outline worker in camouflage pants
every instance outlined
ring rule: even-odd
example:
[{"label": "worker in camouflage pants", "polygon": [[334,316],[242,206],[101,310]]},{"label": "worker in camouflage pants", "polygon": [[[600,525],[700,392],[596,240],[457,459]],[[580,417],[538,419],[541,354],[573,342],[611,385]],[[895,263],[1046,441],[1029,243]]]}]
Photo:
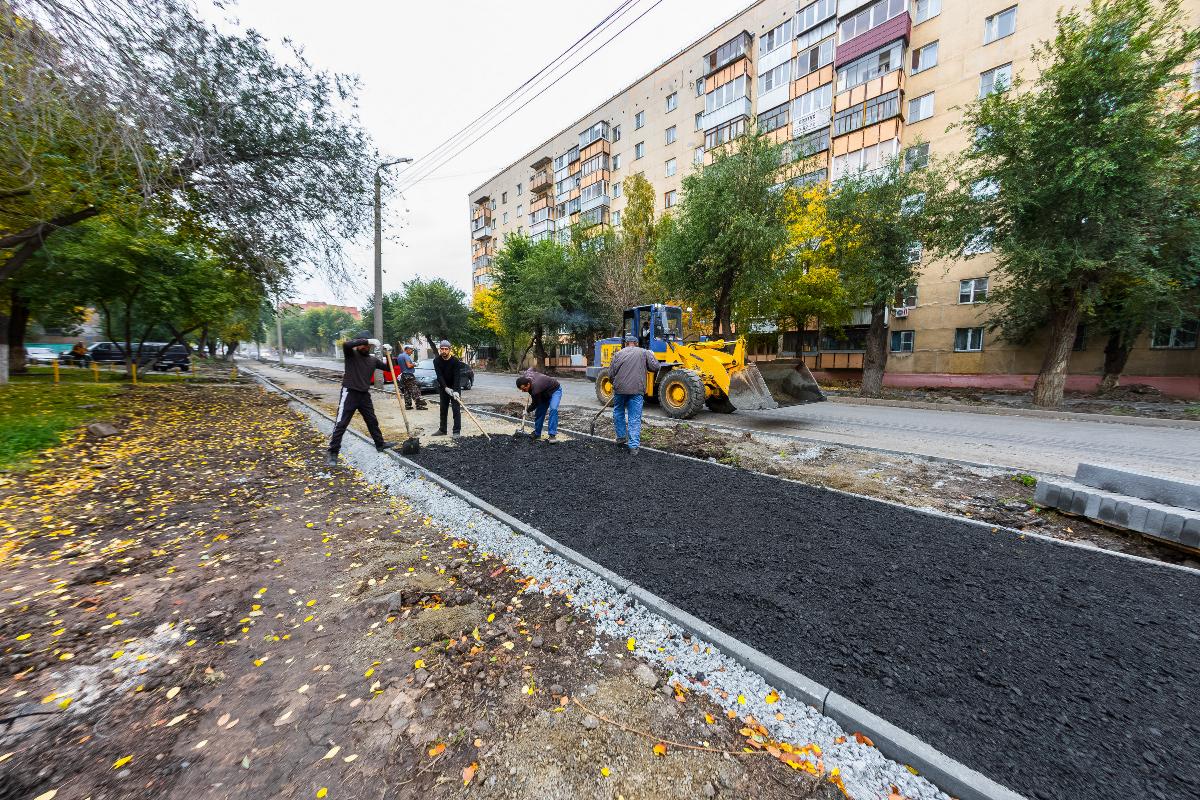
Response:
[{"label": "worker in camouflage pants", "polygon": [[406,408],[423,410],[428,407],[422,396],[415,374],[416,361],[413,357],[414,353],[414,346],[410,344],[405,344],[401,353],[396,358],[396,368],[400,373],[400,385]]}]

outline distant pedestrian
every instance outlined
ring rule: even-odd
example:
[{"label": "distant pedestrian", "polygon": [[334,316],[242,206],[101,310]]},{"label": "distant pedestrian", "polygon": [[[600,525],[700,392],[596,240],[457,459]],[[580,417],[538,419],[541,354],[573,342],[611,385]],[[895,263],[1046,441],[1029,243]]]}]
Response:
[{"label": "distant pedestrian", "polygon": [[531,400],[527,410],[534,413],[534,426],[532,437],[535,441],[540,439],[544,421],[547,425],[548,440],[556,441],[558,425],[558,410],[562,395],[562,386],[555,378],[530,370],[516,378],[516,384],[519,389],[530,394]]},{"label": "distant pedestrian", "polygon": [[372,347],[379,345],[379,341],[362,336],[343,343],[344,373],[335,424],[331,437],[326,462],[328,466],[336,466],[342,439],[355,411],[359,412],[367,426],[378,452],[394,447],[396,443],[385,441],[375,414],[370,393],[370,387],[376,370],[386,370],[387,365],[373,354]]},{"label": "distant pedestrian", "polygon": [[464,364],[452,354],[450,341],[442,339],[438,345],[438,355],[434,360],[434,368],[439,388],[440,413],[440,425],[434,436],[442,436],[447,434],[447,413],[452,410],[454,426],[452,432],[455,437],[461,434],[461,412],[458,402]]},{"label": "distant pedestrian", "polygon": [[414,357],[415,347],[411,344],[405,344],[401,353],[397,356],[395,364],[396,368],[399,372],[400,387],[403,395],[406,409],[426,410],[428,406],[421,394],[420,387],[415,375],[416,361]]},{"label": "distant pedestrian", "polygon": [[83,341],[78,341],[72,348],[70,352],[70,357],[74,365],[78,367],[84,367],[88,359],[88,351]]},{"label": "distant pedestrian", "polygon": [[631,453],[636,453],[640,446],[640,434],[647,374],[657,372],[661,364],[651,352],[638,346],[638,337],[629,333],[624,337],[625,343],[621,350],[614,354],[609,365],[609,377],[614,392],[613,405],[614,426],[618,444],[627,445]]}]

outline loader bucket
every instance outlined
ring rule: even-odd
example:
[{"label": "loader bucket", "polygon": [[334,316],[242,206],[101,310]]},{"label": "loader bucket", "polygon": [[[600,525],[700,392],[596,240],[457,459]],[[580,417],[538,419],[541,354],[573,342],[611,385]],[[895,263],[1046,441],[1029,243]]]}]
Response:
[{"label": "loader bucket", "polygon": [[731,376],[730,389],[730,401],[737,410],[766,410],[823,401],[826,399],[808,368],[803,363],[775,362],[766,362],[760,365],[748,364]]}]

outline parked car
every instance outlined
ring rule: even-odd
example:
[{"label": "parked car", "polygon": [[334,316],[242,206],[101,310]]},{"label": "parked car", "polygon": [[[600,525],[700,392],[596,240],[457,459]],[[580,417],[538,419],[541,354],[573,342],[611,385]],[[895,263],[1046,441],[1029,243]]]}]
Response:
[{"label": "parked car", "polygon": [[58,359],[58,354],[51,348],[39,346],[25,347],[26,357],[26,363],[31,364],[50,364]]},{"label": "parked car", "polygon": [[[423,359],[418,361],[414,371],[418,384],[422,392],[436,392],[438,387],[433,359]],[[463,391],[472,389],[475,375],[473,370],[470,366],[464,365],[463,386]]]},{"label": "parked car", "polygon": [[174,344],[161,350],[162,346],[155,344],[154,352],[160,353],[152,366],[153,370],[165,372],[174,369],[184,372],[191,371],[190,355],[186,346],[182,344]]},{"label": "parked car", "polygon": [[[177,369],[182,372],[190,371],[190,357],[186,347],[180,343],[169,346],[164,342],[144,342],[137,358],[138,366],[143,369],[148,366],[157,371],[167,371]],[[88,347],[88,359],[101,364],[123,364],[126,360],[124,347],[112,342],[98,342]],[[134,351],[138,352],[135,344]]]}]

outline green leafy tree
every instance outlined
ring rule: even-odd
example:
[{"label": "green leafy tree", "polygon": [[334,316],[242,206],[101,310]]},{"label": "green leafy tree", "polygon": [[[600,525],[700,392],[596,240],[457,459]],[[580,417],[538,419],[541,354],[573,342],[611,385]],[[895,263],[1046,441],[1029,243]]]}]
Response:
[{"label": "green leafy tree", "polygon": [[282,322],[283,341],[286,348],[296,352],[310,351],[329,355],[337,341],[351,337],[357,333],[359,325],[349,313],[341,309],[332,307],[312,308],[301,311],[294,307],[285,307]]},{"label": "green leafy tree", "polygon": [[714,334],[730,335],[734,307],[767,298],[774,274],[777,255],[788,239],[781,212],[782,194],[773,190],[780,161],[780,149],[762,136],[748,135],[716,153],[713,163],[687,175],[683,180],[683,199],[677,211],[660,220],[654,252],[655,268],[667,291],[678,297],[690,299],[695,306],[712,314]]},{"label": "green leafy tree", "polygon": [[1054,38],[1033,48],[1040,75],[1031,83],[1016,82],[1010,90],[993,92],[965,109],[961,126],[975,134],[974,145],[963,152],[958,167],[962,183],[961,195],[935,244],[940,256],[969,257],[984,249],[994,250],[996,285],[989,295],[990,325],[1011,340],[1024,340],[1043,327],[1048,329],[1045,351],[1032,397],[1037,406],[1055,406],[1061,401],[1072,345],[1080,322],[1098,306],[1108,285],[1162,285],[1156,251],[1195,206],[1190,174],[1195,171],[1200,107],[1185,83],[1192,63],[1200,52],[1200,32],[1179,25],[1184,16],[1179,0],[1091,0],[1085,9],[1059,12]]},{"label": "green leafy tree", "polygon": [[598,312],[613,329],[619,326],[623,309],[648,302],[655,291],[652,273],[653,254],[657,235],[657,225],[654,212],[655,192],[653,187],[641,173],[623,179],[622,187],[626,203],[618,230],[605,232],[592,238],[591,262],[588,266],[592,279],[592,289]]},{"label": "green leafy tree", "polygon": [[434,347],[440,339],[446,339],[457,345],[467,340],[471,310],[466,301],[465,293],[441,278],[425,281],[418,278],[405,282],[391,303],[384,306],[387,327],[398,341],[403,341],[417,335],[423,336]]}]

